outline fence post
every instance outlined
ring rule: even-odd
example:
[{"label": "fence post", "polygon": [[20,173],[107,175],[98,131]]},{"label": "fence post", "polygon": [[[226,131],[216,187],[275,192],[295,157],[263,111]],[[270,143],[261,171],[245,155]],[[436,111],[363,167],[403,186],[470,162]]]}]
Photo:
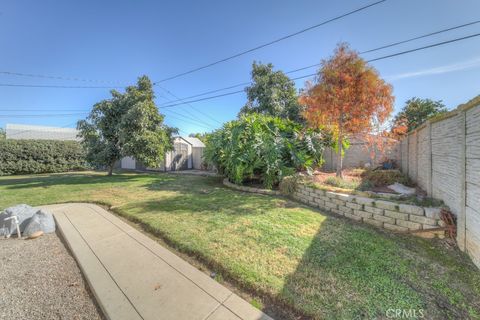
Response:
[{"label": "fence post", "polygon": [[409,174],[409,162],[410,154],[409,150],[410,142],[410,134],[408,134],[406,139],[406,143],[407,147],[406,148],[406,168],[405,173],[407,176],[407,177],[411,176]]},{"label": "fence post", "polygon": [[466,243],[466,111],[462,109],[459,113],[459,118],[460,134],[459,138],[460,148],[460,160],[459,166],[461,171],[460,174],[460,195],[459,199],[460,203],[458,215],[457,220],[457,242],[460,250],[465,251]]},{"label": "fence post", "polygon": [[427,120],[426,126],[427,136],[427,150],[424,152],[427,152],[427,168],[424,169],[427,171],[427,194],[429,197],[433,197],[433,158],[432,137],[432,125],[430,120]]},{"label": "fence post", "polygon": [[420,130],[416,129],[415,134],[415,142],[416,140],[415,147],[415,168],[416,166],[415,175],[415,181],[418,183],[419,162],[419,131]]}]

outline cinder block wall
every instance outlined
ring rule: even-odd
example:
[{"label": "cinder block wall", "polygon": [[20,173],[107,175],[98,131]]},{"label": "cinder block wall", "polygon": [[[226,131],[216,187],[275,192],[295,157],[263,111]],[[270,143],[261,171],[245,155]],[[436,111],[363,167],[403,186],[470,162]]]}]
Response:
[{"label": "cinder block wall", "polygon": [[[359,138],[351,138],[350,147],[345,151],[343,159],[343,168],[351,168],[364,167],[365,164],[377,165],[383,160],[380,152],[376,151],[375,163],[371,163],[370,153],[367,147],[367,142]],[[337,164],[337,156],[335,152],[332,148],[328,148],[324,153],[325,162],[323,168],[325,170],[332,171],[336,170]],[[386,152],[386,156],[399,162],[400,158],[400,143],[396,143]]]},{"label": "cinder block wall", "polygon": [[443,200],[457,217],[457,242],[460,248],[468,253],[480,268],[480,95],[467,103],[444,115],[430,120],[420,127],[409,133],[407,137],[401,141],[401,169],[432,197]]}]

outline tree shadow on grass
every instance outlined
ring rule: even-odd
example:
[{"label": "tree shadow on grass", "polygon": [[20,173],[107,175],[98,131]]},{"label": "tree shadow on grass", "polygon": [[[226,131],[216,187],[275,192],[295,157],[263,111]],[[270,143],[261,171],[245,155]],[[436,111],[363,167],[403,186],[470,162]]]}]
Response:
[{"label": "tree shadow on grass", "polygon": [[367,226],[329,216],[322,224],[302,258],[295,271],[287,277],[281,295],[287,304],[313,318],[328,319],[355,319],[388,318],[387,313],[388,309],[415,310],[417,317],[421,309],[427,319],[470,318],[480,314],[480,273],[464,254],[455,249],[446,249],[443,243],[437,240],[426,240],[415,237],[395,235]]},{"label": "tree shadow on grass", "polygon": [[[76,172],[74,173],[48,174],[31,175],[31,176],[18,178],[14,176],[0,179],[0,186],[4,186],[7,189],[20,189],[40,187],[47,187],[57,185],[73,186],[74,185],[92,185],[92,187],[97,185],[117,183],[126,183],[150,178],[153,174],[143,173],[117,173],[112,176],[108,176],[101,173]],[[173,181],[175,178],[167,175],[158,175],[158,179],[164,182]]]}]

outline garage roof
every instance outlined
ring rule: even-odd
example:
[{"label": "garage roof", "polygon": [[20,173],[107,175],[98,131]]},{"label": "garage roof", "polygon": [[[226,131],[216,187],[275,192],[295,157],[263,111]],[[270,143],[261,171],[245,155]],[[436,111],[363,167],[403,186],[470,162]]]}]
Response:
[{"label": "garage roof", "polygon": [[180,137],[183,139],[188,142],[188,143],[192,145],[192,147],[205,147],[205,145],[202,141],[197,138],[193,137]]}]

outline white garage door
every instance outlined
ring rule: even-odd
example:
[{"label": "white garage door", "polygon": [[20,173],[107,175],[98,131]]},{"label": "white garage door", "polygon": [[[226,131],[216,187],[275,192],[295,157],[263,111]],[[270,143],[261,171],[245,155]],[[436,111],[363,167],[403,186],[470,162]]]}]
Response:
[{"label": "white garage door", "polygon": [[135,159],[131,157],[125,157],[121,159],[121,168],[124,169],[135,169],[136,167],[135,163]]}]

